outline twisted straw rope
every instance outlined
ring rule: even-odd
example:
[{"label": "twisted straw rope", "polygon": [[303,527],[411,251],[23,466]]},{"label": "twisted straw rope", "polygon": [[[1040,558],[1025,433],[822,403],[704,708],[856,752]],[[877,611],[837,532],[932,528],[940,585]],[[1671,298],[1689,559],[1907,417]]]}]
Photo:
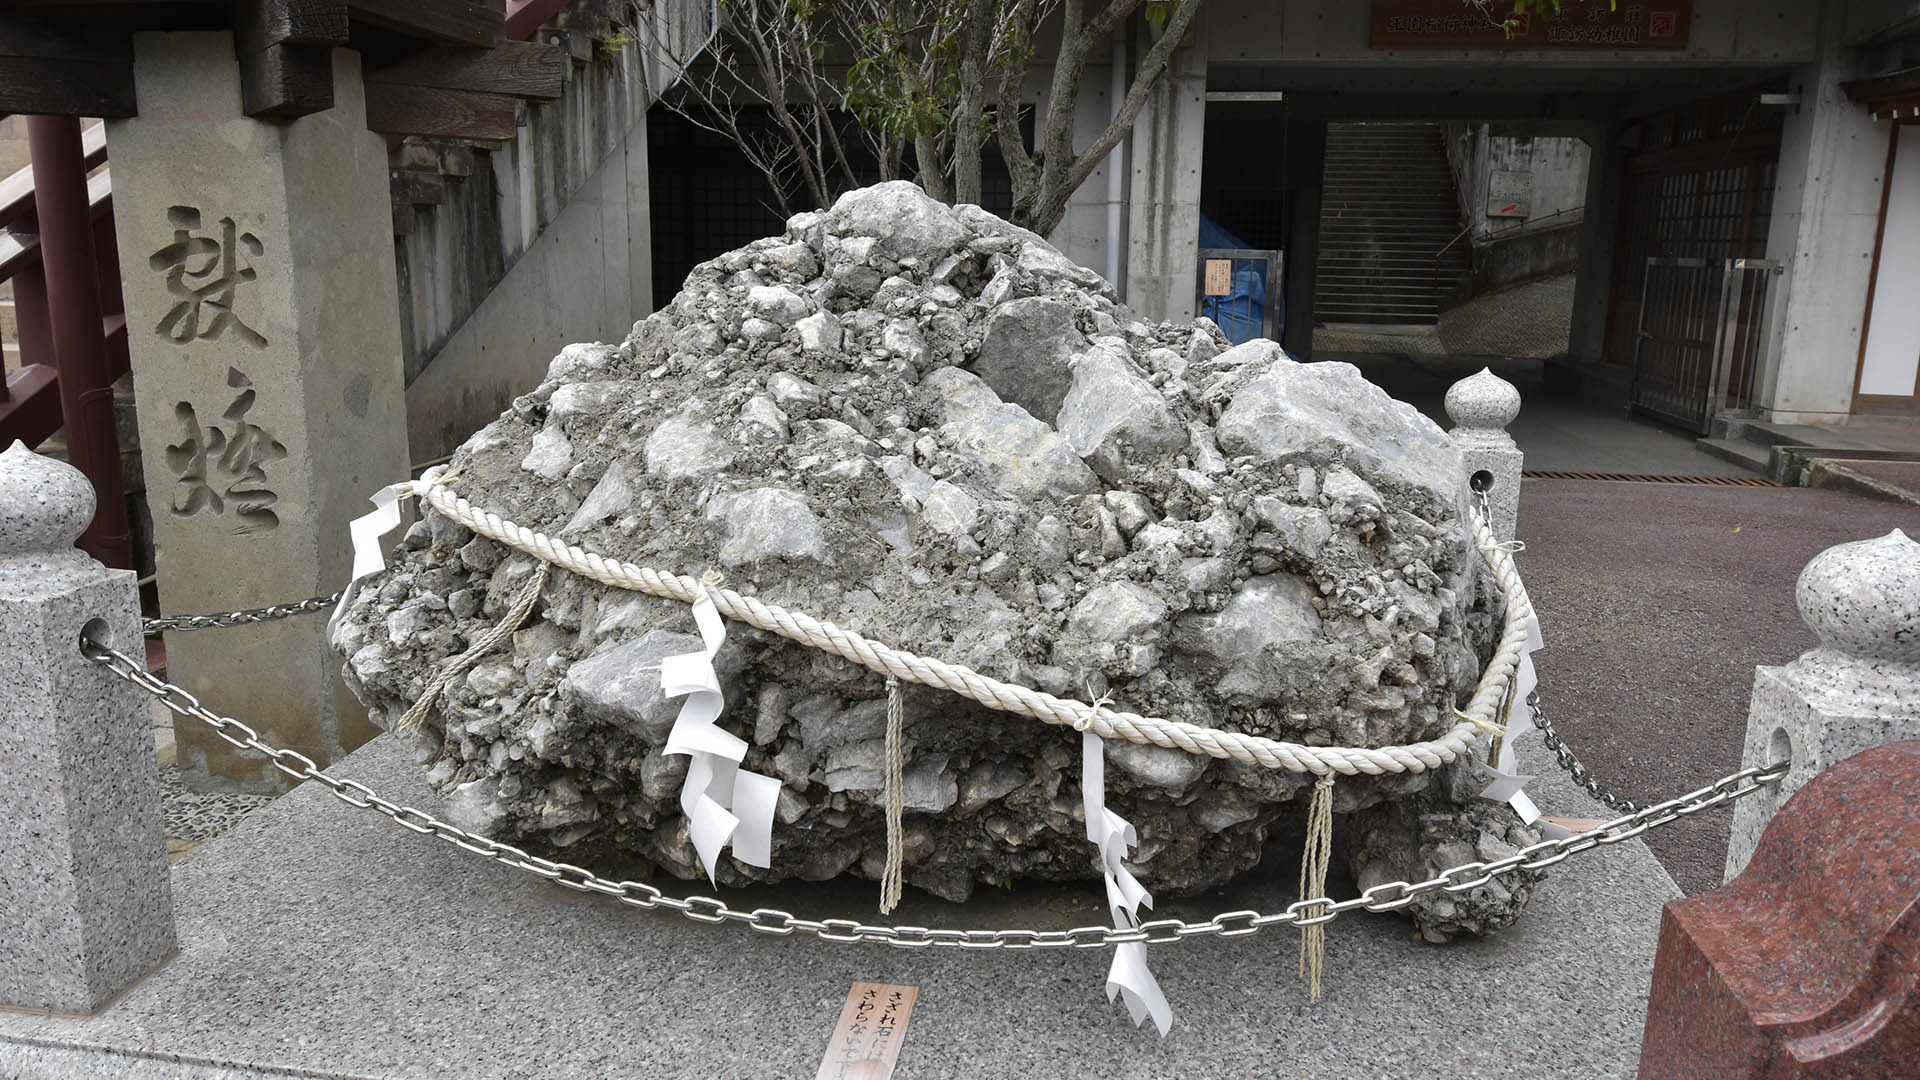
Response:
[{"label": "twisted straw rope", "polygon": [[[1484,730],[1498,730],[1497,714],[1524,647],[1532,608],[1509,552],[1478,513],[1469,512],[1475,542],[1508,601],[1501,640],[1467,708],[1456,711],[1461,721],[1436,740],[1375,748],[1302,745],[1094,706],[987,677],[966,667],[896,649],[823,620],[723,588],[709,590],[720,614],[849,660],[888,677],[952,691],[988,707],[1112,738],[1318,776],[1423,772],[1464,756]],[[415,494],[443,515],[473,531],[582,576],[613,587],[691,604],[701,593],[699,580],[613,559],[554,539],[478,508],[441,484],[443,470],[435,467],[410,485]]]}]

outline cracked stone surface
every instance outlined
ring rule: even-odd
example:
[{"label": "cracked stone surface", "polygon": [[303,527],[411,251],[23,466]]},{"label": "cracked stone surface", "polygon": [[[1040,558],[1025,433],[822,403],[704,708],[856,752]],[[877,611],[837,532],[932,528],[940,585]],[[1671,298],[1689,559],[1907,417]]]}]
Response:
[{"label": "cracked stone surface", "polygon": [[[795,216],[786,231],[700,265],[677,298],[618,343],[568,346],[539,385],[458,450],[456,488],[477,506],[615,558],[691,575],[722,569],[730,587],[1001,679],[1137,712],[1309,744],[1382,745],[1435,737],[1450,728],[1490,650],[1500,601],[1467,538],[1461,454],[1436,426],[1339,363],[1298,365],[1270,341],[1231,347],[1211,323],[1151,324],[1117,303],[1110,285],[1031,235],[973,207],[947,207],[900,182],[851,193],[828,211]],[[687,607],[555,572],[526,626],[443,695],[417,739],[423,766],[462,824],[575,861],[638,857],[684,879],[701,875],[677,802],[686,760],[660,752],[677,703],[662,700],[652,664],[698,640]],[[1077,733],[917,685],[906,692],[906,881],[956,901],[983,883],[1096,876],[1081,817]],[[721,883],[882,872],[885,684],[874,672],[733,622],[719,660],[729,701],[722,723],[752,743],[743,766],[783,782],[769,871],[721,858]],[[384,724],[402,715],[434,671],[503,616],[534,560],[429,513],[400,542],[387,575],[369,582],[334,637],[351,685]],[[1109,744],[1109,802],[1139,829],[1133,868],[1150,890],[1180,895],[1215,886],[1256,863],[1269,830],[1299,820],[1310,778],[1147,746]],[[1426,775],[1343,778],[1335,792],[1343,815],[1404,799],[1429,787]],[[1466,813],[1430,794],[1423,813]]]}]

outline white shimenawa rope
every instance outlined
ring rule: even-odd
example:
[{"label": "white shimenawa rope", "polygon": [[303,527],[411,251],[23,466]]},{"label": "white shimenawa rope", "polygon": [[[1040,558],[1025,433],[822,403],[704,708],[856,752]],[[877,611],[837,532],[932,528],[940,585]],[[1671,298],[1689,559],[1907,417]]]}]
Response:
[{"label": "white shimenawa rope", "polygon": [[[820,619],[726,589],[711,591],[720,614],[849,660],[894,679],[950,690],[985,706],[1113,738],[1319,776],[1424,772],[1465,756],[1484,730],[1498,730],[1497,716],[1524,649],[1532,607],[1508,549],[1492,534],[1489,523],[1470,510],[1468,516],[1476,545],[1508,601],[1501,640],[1459,722],[1436,740],[1374,748],[1304,745],[1093,706],[984,676],[966,667],[896,649]],[[441,469],[434,468],[412,483],[412,492],[444,516],[476,532],[559,567],[610,586],[691,604],[701,593],[699,580],[613,559],[555,539],[476,507],[444,485]]]}]

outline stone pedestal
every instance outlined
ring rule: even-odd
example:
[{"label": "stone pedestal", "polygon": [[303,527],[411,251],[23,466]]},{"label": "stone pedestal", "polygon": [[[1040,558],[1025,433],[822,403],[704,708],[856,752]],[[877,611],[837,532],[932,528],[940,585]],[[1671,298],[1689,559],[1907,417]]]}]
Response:
[{"label": "stone pedestal", "polygon": [[1641,1080],[1696,1080],[1701,1077],[1872,1079],[1912,1076],[1920,1055],[1920,1001],[1914,993],[1916,952],[1920,950],[1920,804],[1911,795],[1920,785],[1920,742],[1907,741],[1862,752],[1814,778],[1769,824],[1748,868],[1734,882],[1707,896],[1671,901],[1664,909],[1639,1070]]},{"label": "stone pedestal", "polygon": [[[331,592],[346,582],[351,562],[347,525],[373,488],[408,476],[401,344],[385,143],[366,129],[358,57],[345,49],[334,51],[335,107],[280,125],[245,118],[231,36],[224,33],[136,34],[134,41],[139,116],[108,123],[119,251],[163,611],[185,613],[239,609]],[[326,764],[374,734],[325,646],[321,618],[311,616],[256,626],[167,636],[169,673],[185,688],[261,729],[268,739]],[[278,791],[284,779],[259,757],[239,754],[202,727],[181,725],[179,764],[192,787]]]},{"label": "stone pedestal", "polygon": [[91,624],[122,652],[142,653],[135,573],[109,569],[72,546],[95,512],[93,489],[77,469],[33,453],[17,442],[0,456],[0,682],[8,699],[0,715],[0,1006],[90,1014],[173,953],[175,941],[168,872],[162,835],[159,783],[146,694],[80,654],[81,630]]},{"label": "stone pedestal", "polygon": [[1451,386],[1443,405],[1456,426],[1449,433],[1462,452],[1465,466],[1476,491],[1485,490],[1490,504],[1493,528],[1499,540],[1512,540],[1515,535],[1524,456],[1505,429],[1518,414],[1521,404],[1519,392],[1512,384],[1486,369]]},{"label": "stone pedestal", "polygon": [[1726,863],[1727,881],[1743,870],[1768,822],[1791,795],[1816,774],[1857,753],[1897,740],[1920,738],[1920,546],[1897,529],[1885,537],[1839,545],[1815,557],[1801,573],[1795,592],[1800,615],[1822,644],[1785,666],[1757,668],[1743,755],[1743,768],[1790,758],[1793,767],[1782,782],[1736,804]]}]

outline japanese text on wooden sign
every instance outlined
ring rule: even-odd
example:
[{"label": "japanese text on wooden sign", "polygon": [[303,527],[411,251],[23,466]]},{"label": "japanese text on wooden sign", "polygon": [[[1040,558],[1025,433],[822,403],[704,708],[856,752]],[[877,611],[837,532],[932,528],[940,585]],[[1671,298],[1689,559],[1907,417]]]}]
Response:
[{"label": "japanese text on wooden sign", "polygon": [[1373,0],[1370,46],[1375,49],[1481,48],[1518,49],[1598,48],[1603,49],[1678,49],[1688,46],[1692,0],[1621,0],[1616,7],[1610,0],[1563,0],[1558,14],[1512,14],[1510,3],[1492,0],[1484,7],[1461,0]]},{"label": "japanese text on wooden sign", "polygon": [[917,987],[855,981],[850,991],[815,1080],[887,1080],[891,1076],[917,996]]},{"label": "japanese text on wooden sign", "polygon": [[1209,259],[1205,261],[1204,296],[1226,296],[1231,294],[1232,261],[1227,259]]}]

